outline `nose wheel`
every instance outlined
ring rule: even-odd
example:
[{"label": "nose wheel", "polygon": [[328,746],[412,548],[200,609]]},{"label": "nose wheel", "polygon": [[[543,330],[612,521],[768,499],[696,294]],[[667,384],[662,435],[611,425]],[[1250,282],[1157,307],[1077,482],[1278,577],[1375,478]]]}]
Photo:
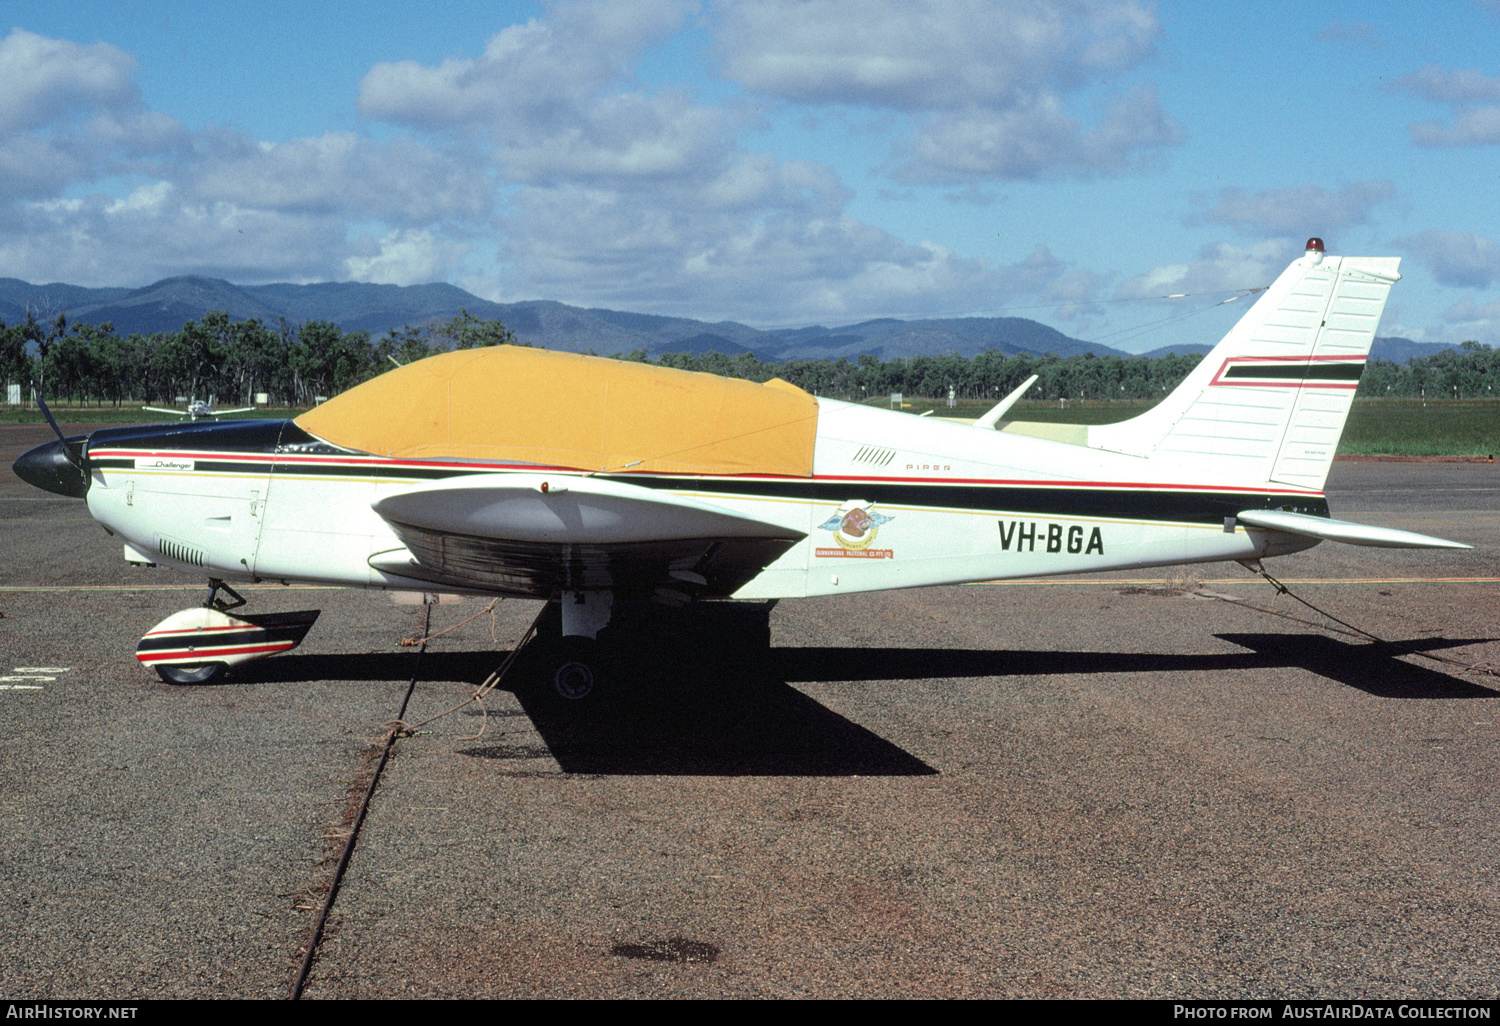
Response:
[{"label": "nose wheel", "polygon": [[160,678],[167,683],[182,685],[202,684],[212,682],[221,676],[227,668],[224,662],[213,662],[192,666],[157,664],[155,668]]}]

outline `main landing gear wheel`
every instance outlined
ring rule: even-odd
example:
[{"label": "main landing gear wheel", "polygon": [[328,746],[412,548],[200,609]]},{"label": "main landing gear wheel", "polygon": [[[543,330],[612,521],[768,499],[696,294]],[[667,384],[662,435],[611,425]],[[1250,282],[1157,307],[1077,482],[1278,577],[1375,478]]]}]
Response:
[{"label": "main landing gear wheel", "polygon": [[580,636],[563,637],[551,661],[552,669],[550,677],[556,696],[568,704],[596,704],[603,682],[603,669],[599,656],[599,647],[594,640]]},{"label": "main landing gear wheel", "polygon": [[210,683],[220,677],[226,669],[226,664],[222,662],[210,662],[196,665],[157,665],[155,669],[162,680],[170,684],[185,685]]}]

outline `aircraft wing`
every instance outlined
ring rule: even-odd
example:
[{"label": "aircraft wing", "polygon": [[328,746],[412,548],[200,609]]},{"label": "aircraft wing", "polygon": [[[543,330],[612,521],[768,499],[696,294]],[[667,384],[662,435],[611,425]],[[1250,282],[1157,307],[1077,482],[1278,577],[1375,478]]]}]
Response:
[{"label": "aircraft wing", "polygon": [[188,411],[164,408],[153,407],[149,406],[145,406],[141,408],[146,411],[162,413],[178,416],[189,416]]},{"label": "aircraft wing", "polygon": [[1254,510],[1238,513],[1236,520],[1245,526],[1314,538],[1367,546],[1399,548],[1440,548],[1467,549],[1471,546],[1417,533],[1289,512],[1272,510]]},{"label": "aircraft wing", "polygon": [[659,489],[595,477],[512,473],[468,475],[389,494],[371,504],[407,548],[375,555],[369,562],[375,569],[408,577],[521,595],[546,596],[558,590],[611,590],[680,600],[731,595],[805,536],[805,532]]}]

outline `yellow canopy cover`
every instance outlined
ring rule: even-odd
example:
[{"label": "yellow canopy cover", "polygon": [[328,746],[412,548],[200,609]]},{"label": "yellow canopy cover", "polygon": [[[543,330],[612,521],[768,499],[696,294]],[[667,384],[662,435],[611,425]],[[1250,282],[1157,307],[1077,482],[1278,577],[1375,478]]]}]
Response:
[{"label": "yellow canopy cover", "polygon": [[815,397],[779,379],[763,384],[630,362],[511,346],[498,346],[444,353],[379,375],[302,415],[294,421],[307,432],[341,447],[396,458],[470,458],[508,460],[589,470],[730,475],[741,474],[811,476],[818,409]]}]

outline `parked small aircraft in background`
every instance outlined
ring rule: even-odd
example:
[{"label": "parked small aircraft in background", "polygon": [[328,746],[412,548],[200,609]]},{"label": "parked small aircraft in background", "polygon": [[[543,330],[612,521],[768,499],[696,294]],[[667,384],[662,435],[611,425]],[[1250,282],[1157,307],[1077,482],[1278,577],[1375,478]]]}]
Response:
[{"label": "parked small aircraft in background", "polygon": [[148,411],[168,414],[188,418],[193,421],[204,419],[211,419],[226,415],[247,412],[252,412],[258,408],[254,406],[222,410],[214,408],[211,401],[193,399],[185,410],[147,406],[141,409]]},{"label": "parked small aircraft in background", "polygon": [[42,445],[16,460],[15,472],[39,488],[81,497],[133,562],[168,565],[209,578],[209,599],[170,618],[143,638],[137,656],[172,681],[208,680],[227,665],[295,647],[316,615],[230,616],[224,581],[259,580],[545,598],[560,604],[560,626],[550,639],[549,680],[569,700],[596,693],[612,618],[632,603],[685,604],[712,599],[761,600],[1225,560],[1250,563],[1331,540],[1374,546],[1464,548],[1438,538],[1332,520],[1322,489],[1390,288],[1398,279],[1398,259],[1329,257],[1315,238],[1214,350],[1157,407],[1117,425],[1056,427],[1004,420],[1024,385],[973,426],[819,398],[779,380],[758,384],[634,363],[508,346],[449,352],[382,374],[297,418],[113,428]]}]

